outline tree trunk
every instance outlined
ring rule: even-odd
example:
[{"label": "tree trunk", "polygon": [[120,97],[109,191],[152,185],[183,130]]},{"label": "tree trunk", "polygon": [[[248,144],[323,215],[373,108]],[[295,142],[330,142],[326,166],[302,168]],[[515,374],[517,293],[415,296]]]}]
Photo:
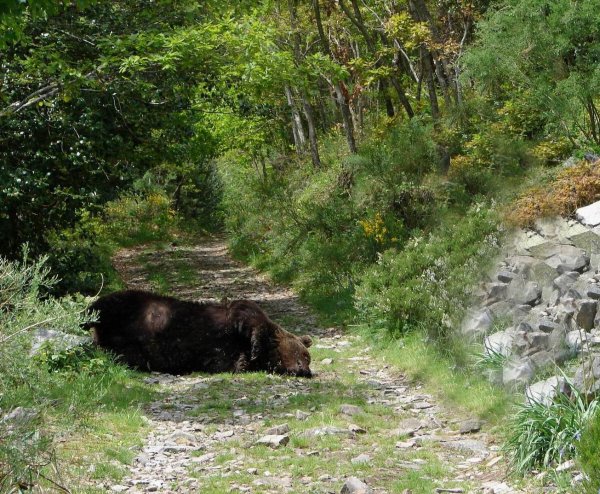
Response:
[{"label": "tree trunk", "polygon": [[297,154],[301,155],[304,153],[306,146],[306,139],[300,114],[294,100],[292,91],[290,87],[286,85],[284,89],[285,91],[287,101],[291,111],[292,119],[292,129],[295,147]]},{"label": "tree trunk", "polygon": [[301,92],[301,99],[305,118],[307,122],[311,155],[312,163],[315,168],[321,168],[321,163],[319,153],[316,129],[314,118],[314,113],[312,107],[305,94]]},{"label": "tree trunk", "polygon": [[426,75],[426,81],[430,103],[431,113],[433,119],[438,121],[440,113],[434,78],[434,73],[433,60],[430,53],[425,47],[421,47],[421,56],[423,60],[423,68]]},{"label": "tree trunk", "polygon": [[[332,82],[331,84],[333,87],[338,105],[341,113],[343,126],[345,131],[348,147],[351,153],[356,153],[357,149],[354,134],[354,127],[350,110],[347,92],[343,90],[341,82]],[[319,0],[313,0],[313,8],[320,40],[324,51],[334,62],[335,60],[330,48],[329,42],[324,31],[321,18]]]}]

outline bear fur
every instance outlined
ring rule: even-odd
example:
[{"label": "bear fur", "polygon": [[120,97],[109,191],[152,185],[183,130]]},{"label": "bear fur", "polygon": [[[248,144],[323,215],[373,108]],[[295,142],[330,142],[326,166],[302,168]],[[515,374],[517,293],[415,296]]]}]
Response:
[{"label": "bear fur", "polygon": [[96,344],[115,353],[121,361],[138,370],[184,374],[196,371],[211,373],[228,372],[260,371],[306,377],[311,377],[309,347],[312,342],[309,336],[298,337],[283,329],[269,318],[254,301],[238,300],[225,303],[202,303],[186,301],[138,290],[125,290],[102,296],[90,306],[89,310],[97,312],[98,320],[88,325],[93,328]]}]

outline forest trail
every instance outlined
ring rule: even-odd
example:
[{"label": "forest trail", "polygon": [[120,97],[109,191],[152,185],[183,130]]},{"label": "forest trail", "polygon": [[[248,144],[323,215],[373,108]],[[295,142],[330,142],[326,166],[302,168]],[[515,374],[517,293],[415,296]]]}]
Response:
[{"label": "forest trail", "polygon": [[[232,259],[223,238],[206,238],[193,245],[172,245],[162,249],[139,247],[120,251],[113,262],[129,288],[158,290],[189,300],[212,300],[246,298],[257,301],[274,320],[293,333],[313,335],[312,368],[316,375],[312,380],[259,374],[173,376],[161,374],[148,375],[145,381],[159,388],[162,398],[143,409],[151,429],[125,478],[119,485],[104,486],[114,492],[209,493],[247,492],[254,493],[339,493],[348,477],[358,477],[376,493],[481,492],[491,494],[519,492],[508,486],[504,477],[505,461],[491,436],[447,410],[432,397],[387,364],[360,337],[344,333],[338,328],[319,328],[315,318],[290,289],[272,284],[266,277]],[[256,442],[268,433],[284,436],[281,445],[263,446]],[[476,430],[461,435],[459,428]]]}]

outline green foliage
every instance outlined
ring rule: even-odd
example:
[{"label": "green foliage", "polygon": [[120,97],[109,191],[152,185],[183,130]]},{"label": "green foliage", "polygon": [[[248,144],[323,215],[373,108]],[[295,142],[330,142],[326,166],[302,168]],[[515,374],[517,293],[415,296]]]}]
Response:
[{"label": "green foliage", "polygon": [[0,492],[12,492],[21,489],[49,488],[52,482],[61,482],[62,469],[57,454],[53,435],[59,425],[63,432],[74,430],[82,418],[96,412],[100,406],[114,407],[118,401],[131,406],[131,400],[141,400],[141,395],[132,389],[121,389],[128,373],[125,369],[114,364],[112,359],[89,348],[76,348],[64,351],[57,351],[48,346],[35,359],[30,356],[32,335],[36,328],[55,328],[69,334],[81,334],[81,326],[90,319],[84,312],[88,304],[82,297],[57,299],[46,295],[57,281],[52,277],[46,264],[47,258],[32,261],[25,249],[22,262],[10,261],[0,257],[0,408],[4,416],[22,406],[22,412],[15,412],[16,418],[0,421]]},{"label": "green foliage", "polygon": [[522,475],[536,468],[549,466],[556,463],[562,462],[574,457],[577,449],[577,444],[585,428],[598,409],[598,401],[587,402],[584,396],[573,388],[570,396],[560,393],[550,405],[533,401],[520,406],[515,415],[509,428],[509,436],[505,444],[505,450],[508,455],[512,471]]},{"label": "green foliage", "polygon": [[435,166],[435,154],[428,127],[416,121],[396,126],[384,141],[372,140],[361,153],[316,171],[290,164],[281,169],[269,167],[266,174],[249,159],[241,160],[238,155],[230,153],[220,162],[225,185],[224,208],[227,212],[227,226],[232,235],[232,246],[237,254],[256,256],[258,262],[283,279],[293,280],[298,289],[317,298],[337,295],[345,299],[353,292],[359,272],[377,259],[377,254],[390,247],[403,245],[413,232],[420,230],[432,220],[435,204],[433,191],[419,183],[419,178]]},{"label": "green foliage", "polygon": [[585,483],[586,492],[590,494],[597,494],[600,489],[600,413],[596,412],[582,431],[580,440],[575,443],[576,449],[576,455],[581,468],[588,478]]},{"label": "green foliage", "polygon": [[597,69],[600,58],[600,16],[595,2],[572,2],[565,0],[549,3],[542,0],[508,0],[501,3],[478,24],[478,41],[466,53],[464,59],[468,76],[474,79],[482,91],[495,101],[502,101],[512,127],[523,135],[534,136],[542,132],[557,133],[589,142],[599,143],[596,103],[600,89],[600,74]]},{"label": "green foliage", "polygon": [[470,288],[497,250],[498,241],[498,219],[494,209],[482,204],[477,204],[469,209],[464,218],[446,221],[428,235],[415,236],[400,250],[391,249],[383,253],[376,264],[365,271],[358,282],[355,297],[355,306],[361,319],[374,328],[402,334],[414,330],[422,330],[436,342],[447,345],[452,338],[453,328],[457,326],[470,300]]},{"label": "green foliage", "polygon": [[182,36],[204,16],[190,1],[174,9],[142,0],[133,2],[100,2],[82,12],[71,5],[60,15],[45,20],[35,19],[27,24],[22,42],[3,50],[3,77],[0,86],[4,108],[0,113],[3,138],[0,144],[0,254],[17,257],[21,243],[28,241],[35,253],[49,250],[48,232],[73,228],[82,210],[91,211],[129,190],[148,172],[161,176],[160,185],[174,200],[173,205],[188,214],[203,215],[211,211],[219,197],[215,191],[209,163],[217,146],[194,107],[198,86],[212,75],[205,62],[211,51],[197,44],[193,53],[182,54],[194,40]]}]

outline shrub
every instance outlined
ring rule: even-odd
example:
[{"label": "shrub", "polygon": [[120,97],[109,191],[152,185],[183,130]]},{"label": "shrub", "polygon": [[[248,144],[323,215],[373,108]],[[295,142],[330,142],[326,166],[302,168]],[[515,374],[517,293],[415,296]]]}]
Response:
[{"label": "shrub", "polygon": [[585,483],[586,492],[590,494],[597,494],[600,490],[600,412],[597,411],[582,432],[580,441],[576,442],[577,455],[581,469],[588,477]]},{"label": "shrub", "polygon": [[104,236],[120,245],[127,246],[151,241],[162,240],[170,238],[172,228],[176,222],[176,213],[171,207],[171,199],[161,192],[153,192],[146,195],[127,195],[106,204],[104,208],[101,221],[102,225],[101,230]]},{"label": "shrub", "polygon": [[0,258],[0,402],[3,416],[12,414],[13,418],[0,420],[0,492],[19,492],[27,489],[38,490],[55,489],[60,483],[60,470],[54,448],[53,432],[62,420],[60,429],[67,430],[75,426],[79,417],[97,411],[101,401],[113,384],[123,377],[125,371],[108,357],[86,348],[76,348],[61,352],[53,351],[49,346],[35,358],[30,357],[33,330],[40,327],[55,328],[67,333],[81,334],[81,326],[90,319],[84,314],[88,303],[81,297],[58,299],[47,295],[57,280],[51,276],[46,257],[32,261],[26,248],[20,262]]},{"label": "shrub", "polygon": [[468,194],[472,195],[485,194],[489,188],[491,177],[491,170],[469,156],[462,155],[458,155],[451,158],[448,174],[449,179],[462,185]]},{"label": "shrub", "polygon": [[600,198],[600,166],[583,162],[577,165],[561,170],[553,180],[546,186],[531,189],[522,194],[510,208],[505,215],[508,223],[519,227],[533,226],[535,220],[541,217],[556,215],[569,216],[578,208],[596,201]]},{"label": "shrub", "polygon": [[384,329],[401,334],[413,330],[423,330],[435,341],[447,343],[452,334],[452,329],[460,320],[470,298],[470,287],[497,249],[498,220],[493,208],[478,205],[471,208],[465,217],[440,227],[427,236],[412,238],[401,251],[391,249],[383,253],[376,264],[365,271],[358,281],[355,298],[355,306],[361,319],[374,328]]},{"label": "shrub", "polygon": [[556,463],[566,461],[575,455],[578,440],[586,426],[598,409],[598,401],[587,402],[584,397],[576,389],[572,389],[572,396],[558,394],[554,401],[549,405],[534,401],[520,406],[511,422],[509,435],[504,447],[509,459],[511,469],[518,474],[524,474],[536,468],[549,466]]},{"label": "shrub", "polygon": [[565,158],[566,158],[573,149],[573,146],[569,140],[562,138],[550,138],[541,141],[535,145],[531,152],[534,157],[544,164],[558,164]]}]

